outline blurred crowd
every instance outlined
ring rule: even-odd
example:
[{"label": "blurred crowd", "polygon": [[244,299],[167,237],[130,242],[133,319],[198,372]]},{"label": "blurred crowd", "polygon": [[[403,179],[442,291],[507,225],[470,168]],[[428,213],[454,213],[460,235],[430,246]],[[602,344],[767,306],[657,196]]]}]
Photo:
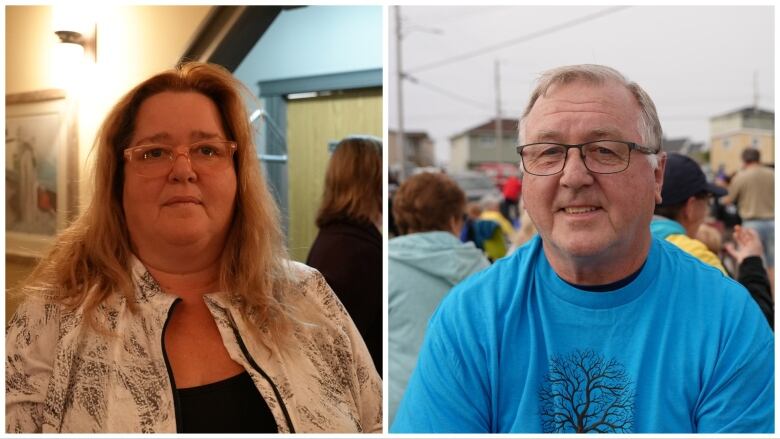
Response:
[{"label": "blurred crowd", "polygon": [[[446,172],[429,169],[405,180],[401,185],[391,173],[388,213],[390,226],[388,311],[389,315],[389,402],[391,423],[416,360],[428,320],[440,301],[455,284],[499,259],[507,257],[537,234],[535,226],[522,205],[522,179],[515,176],[508,177],[498,190],[481,196],[479,200],[469,201],[465,191]],[[732,176],[718,175],[709,183],[699,164],[687,156],[672,153],[667,156],[661,204],[656,205],[651,231],[654,237],[668,241],[744,285],[761,309],[769,323],[773,327],[774,252],[774,170],[761,164],[759,150],[747,148],[742,155],[743,168]]]}]

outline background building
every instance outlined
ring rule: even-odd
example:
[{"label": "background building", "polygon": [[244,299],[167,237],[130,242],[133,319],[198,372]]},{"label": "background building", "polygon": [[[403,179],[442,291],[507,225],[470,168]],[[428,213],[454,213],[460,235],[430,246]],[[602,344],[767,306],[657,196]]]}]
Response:
[{"label": "background building", "polygon": [[516,151],[517,141],[517,119],[503,118],[501,124],[502,137],[500,146],[497,141],[496,130],[496,120],[494,119],[450,137],[451,150],[450,155],[450,160],[448,168],[450,172],[460,172],[468,170],[479,169],[481,165],[503,163],[515,165],[519,164],[519,157]]},{"label": "background building", "polygon": [[750,147],[758,149],[761,153],[761,163],[774,166],[774,112],[754,107],[746,107],[741,109],[710,118],[710,163],[713,173],[723,172],[730,175],[739,170],[742,164],[741,153],[745,148]]},{"label": "background building", "polygon": [[[407,171],[412,168],[418,167],[427,167],[434,166],[435,162],[435,154],[433,141],[425,131],[404,132],[404,137],[406,138],[408,167]],[[403,154],[398,135],[397,130],[389,130],[388,135],[388,155],[389,171],[397,173],[403,172]]]}]

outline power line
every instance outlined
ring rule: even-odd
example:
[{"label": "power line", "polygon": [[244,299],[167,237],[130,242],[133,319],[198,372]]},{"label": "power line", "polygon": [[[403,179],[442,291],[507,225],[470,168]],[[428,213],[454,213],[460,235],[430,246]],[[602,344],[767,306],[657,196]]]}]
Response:
[{"label": "power line", "polygon": [[631,6],[617,6],[578,18],[523,36],[513,39],[501,42],[448,58],[426,64],[407,70],[409,72],[419,72],[455,62],[485,54],[488,52],[518,44],[542,36],[546,35],[578,25],[629,8]]},{"label": "power line", "polygon": [[515,6],[508,5],[506,6],[485,6],[481,7],[473,6],[466,6],[466,10],[462,11],[462,12],[445,16],[443,20],[438,20],[436,25],[448,24],[466,19],[473,19],[479,15],[489,13],[494,13],[502,9],[514,8]]},{"label": "power line", "polygon": [[479,109],[489,111],[491,110],[488,105],[482,102],[465,97],[435,85],[426,82],[406,74],[404,78],[415,84],[453,99]]}]

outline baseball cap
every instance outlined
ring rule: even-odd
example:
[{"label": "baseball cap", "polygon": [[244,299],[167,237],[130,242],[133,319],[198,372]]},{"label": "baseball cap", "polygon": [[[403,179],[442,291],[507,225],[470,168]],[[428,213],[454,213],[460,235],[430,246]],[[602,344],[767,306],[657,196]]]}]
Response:
[{"label": "baseball cap", "polygon": [[690,197],[703,192],[707,192],[717,197],[723,196],[728,193],[725,189],[707,182],[706,178],[699,165],[689,157],[681,154],[671,153],[667,157],[662,190],[662,203],[658,206],[666,206],[675,205],[684,202]]}]

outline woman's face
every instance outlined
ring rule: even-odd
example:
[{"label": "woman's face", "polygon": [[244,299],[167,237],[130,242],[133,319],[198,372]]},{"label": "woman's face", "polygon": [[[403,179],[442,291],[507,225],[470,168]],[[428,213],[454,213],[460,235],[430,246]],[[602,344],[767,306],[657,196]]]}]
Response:
[{"label": "woman's face", "polygon": [[185,153],[189,144],[205,140],[227,140],[218,109],[211,99],[197,92],[162,92],[146,99],[142,104],[136,117],[135,128],[129,148],[151,144],[172,146],[177,154],[169,171],[164,175],[152,177],[139,175],[136,165],[125,160],[124,168],[123,207],[134,251],[141,254],[163,250],[165,246],[190,246],[195,249],[221,249],[231,223],[235,202],[237,186],[235,169],[232,163],[216,172],[200,172],[192,167]]}]

